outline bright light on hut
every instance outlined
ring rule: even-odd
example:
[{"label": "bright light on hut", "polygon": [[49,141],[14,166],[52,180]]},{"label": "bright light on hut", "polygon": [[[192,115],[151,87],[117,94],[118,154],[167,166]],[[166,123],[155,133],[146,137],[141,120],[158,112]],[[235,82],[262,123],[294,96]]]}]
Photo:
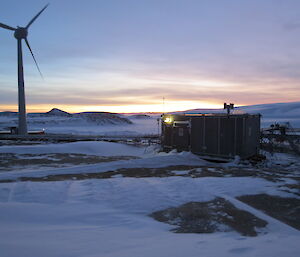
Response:
[{"label": "bright light on hut", "polygon": [[172,123],[173,121],[174,120],[170,117],[166,117],[164,120],[165,123]]}]

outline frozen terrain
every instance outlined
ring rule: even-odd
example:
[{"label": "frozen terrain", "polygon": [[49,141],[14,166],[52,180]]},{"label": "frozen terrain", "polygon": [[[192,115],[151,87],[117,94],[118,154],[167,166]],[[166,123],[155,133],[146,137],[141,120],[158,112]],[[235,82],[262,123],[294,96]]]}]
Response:
[{"label": "frozen terrain", "polygon": [[[298,185],[300,163],[298,157],[283,154],[269,155],[267,161],[256,168],[247,163],[239,163],[238,159],[230,163],[210,163],[190,153],[182,152],[158,153],[154,146],[140,147],[108,142],[77,142],[79,143],[0,146],[0,154],[2,161],[6,154],[15,154],[19,159],[36,157],[42,161],[34,168],[31,163],[24,164],[23,168],[14,167],[14,162],[8,163],[13,169],[0,171],[0,242],[1,256],[61,256],[109,256],[113,257],[168,256],[212,256],[248,256],[297,257],[299,252],[300,231],[292,225],[244,202],[239,197],[250,195],[254,197],[264,194],[273,197],[300,201]],[[231,203],[235,208],[264,221],[267,225],[262,228],[254,228],[258,236],[246,236],[221,224],[216,225],[221,232],[209,233],[175,233],[170,231],[178,226],[173,220],[173,225],[155,220],[149,214],[188,203],[201,203],[210,201],[219,197]],[[60,154],[79,154],[89,156],[107,157],[130,156],[133,159],[78,164],[67,167],[43,167],[43,162],[53,153]],[[289,216],[293,216],[291,207]]]},{"label": "frozen terrain", "polygon": [[[232,178],[222,179],[194,179],[181,177],[167,178],[147,178],[141,179],[120,177],[103,180],[65,181],[59,182],[19,182],[0,185],[1,195],[0,211],[1,235],[0,247],[2,256],[114,256],[127,257],[154,256],[250,256],[297,257],[299,252],[299,246],[300,232],[234,199],[234,197],[250,191],[254,194],[265,188],[275,194],[280,194],[272,184],[258,179],[245,178],[241,179]],[[238,207],[249,211],[268,222],[267,226],[258,237],[248,238],[235,232],[208,234],[175,234],[169,231],[172,226],[158,222],[148,216],[151,212],[191,201],[207,201],[220,194],[225,195]]]},{"label": "frozen terrain", "polygon": [[[28,114],[28,125],[30,130],[39,131],[43,129],[48,133],[94,135],[117,136],[123,135],[130,136],[159,134],[160,128],[160,124],[158,120],[161,116],[158,114],[124,114],[102,113],[96,113],[92,112],[72,114],[54,108],[54,109],[46,113],[34,113]],[[258,113],[262,114],[262,127],[267,127],[276,122],[282,123],[286,122],[290,122],[293,128],[300,128],[300,102],[292,103],[265,104],[239,107],[235,108],[234,113]],[[0,130],[7,130],[8,127],[17,126],[17,113],[7,112],[2,112],[0,115]],[[222,109],[196,109],[178,113],[221,113],[226,112]]]},{"label": "frozen terrain", "polygon": [[[140,145],[95,141],[86,141],[60,144],[41,142],[9,142],[2,140],[0,147],[0,257],[16,256],[75,257],[99,256],[112,257],[182,256],[267,257],[295,257],[299,255],[300,247],[300,190],[300,156],[282,153],[266,154],[267,160],[254,164],[236,159],[228,163],[215,163],[206,161],[197,156],[187,152],[178,152],[160,153],[156,145]],[[159,130],[157,119],[160,115],[87,114],[74,116],[54,109],[50,114],[30,114],[29,129],[36,130],[44,128],[51,133],[65,133],[103,135],[134,135],[157,134]],[[235,112],[246,111],[252,113],[262,113],[264,126],[276,121],[291,121],[294,127],[299,127],[299,103],[238,107]],[[11,112],[0,115],[0,122],[2,127],[16,124],[17,116]],[[204,112],[204,110],[192,110],[188,112]]]},{"label": "frozen terrain", "polygon": [[[47,113],[34,113],[28,114],[28,126],[29,130],[36,131],[44,130],[48,133],[95,135],[104,135],[115,136],[124,135],[133,136],[131,135],[157,134],[159,128],[157,119],[159,115],[154,116],[138,115],[126,115],[106,113],[88,113],[70,114],[57,109],[54,109]],[[17,126],[18,118],[16,113],[2,112],[4,113],[0,113],[0,130],[8,130],[9,127]]]}]

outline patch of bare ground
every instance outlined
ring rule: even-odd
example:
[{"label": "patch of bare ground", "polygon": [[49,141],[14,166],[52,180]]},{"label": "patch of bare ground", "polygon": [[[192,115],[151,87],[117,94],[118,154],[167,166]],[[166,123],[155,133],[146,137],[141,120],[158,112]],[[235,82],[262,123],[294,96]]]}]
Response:
[{"label": "patch of bare ground", "polygon": [[130,156],[101,156],[80,154],[72,153],[73,154],[65,153],[60,153],[38,154],[24,154],[4,153],[0,153],[0,171],[6,171],[22,169],[29,167],[31,168],[52,167],[65,167],[74,165],[87,164],[94,164],[104,162],[109,162],[113,161],[122,160],[136,159],[138,157]]},{"label": "patch of bare ground", "polygon": [[205,233],[224,232],[235,231],[244,236],[257,236],[259,228],[264,228],[267,224],[267,222],[246,211],[237,208],[228,201],[223,198],[215,198],[214,200],[205,202],[189,202],[178,207],[174,207],[152,213],[149,216],[160,222],[164,222],[177,227],[170,230],[176,233]]},{"label": "patch of bare ground", "polygon": [[[147,177],[161,177],[180,176],[196,178],[207,177],[256,177],[265,179],[273,182],[284,181],[284,179],[289,178],[293,179],[296,184],[299,179],[299,177],[294,176],[291,171],[287,172],[282,172],[267,170],[262,170],[251,168],[232,168],[200,166],[178,165],[156,168],[122,168],[104,172],[100,172],[84,173],[84,169],[81,174],[67,174],[49,175],[41,177],[22,177],[18,179],[20,181],[56,181],[67,180],[102,179],[111,178],[116,175],[126,177],[142,178]],[[71,155],[66,155],[64,160],[59,158],[57,162],[52,162],[52,164],[44,164],[45,166],[52,165],[57,165],[54,167],[59,167],[62,163],[71,165],[84,164],[91,164],[103,162],[108,162],[118,160],[125,160],[137,157],[123,156],[110,157],[92,156],[88,155],[86,156],[78,154],[73,154]],[[12,182],[16,180],[0,180],[0,183],[7,182]],[[291,185],[287,185],[287,187],[282,188],[283,191],[287,191]],[[36,167],[42,167],[43,164],[40,165]],[[177,171],[187,171],[182,173]],[[64,156],[56,156],[57,157],[61,158]],[[293,193],[296,194],[296,193],[289,190]]]},{"label": "patch of bare ground", "polygon": [[296,196],[300,196],[300,179],[298,178],[293,180],[295,180],[295,183],[284,184],[284,185],[279,186],[280,189],[285,192],[296,195]]},{"label": "patch of bare ground", "polygon": [[0,146],[14,146],[25,145],[23,146],[28,145],[38,145],[50,143],[52,142],[38,141],[34,141],[18,140],[5,140],[1,139],[0,142]]},{"label": "patch of bare ground", "polygon": [[[101,172],[97,173],[91,173],[69,174],[63,174],[51,175],[40,177],[22,177],[17,180],[19,181],[33,181],[40,182],[51,181],[74,180],[97,179],[103,179],[112,178],[113,176],[120,175],[127,177],[141,178],[146,177],[160,177],[177,176],[171,172],[177,170],[188,170],[192,168],[192,166],[186,166],[184,165],[180,166],[172,166],[160,168],[124,168],[118,169],[114,171]],[[15,180],[0,180],[0,183],[14,182]]]},{"label": "patch of bare ground", "polygon": [[[156,168],[122,168],[114,170],[114,171],[86,173],[83,172],[79,174],[65,174],[51,175],[40,177],[22,177],[17,180],[24,181],[53,181],[70,180],[99,179],[103,179],[110,178],[116,175],[121,175],[124,177],[145,178],[146,177],[159,177],[182,176],[195,178],[206,177],[225,177],[232,176],[233,174],[222,168],[209,167],[205,166],[197,166],[199,167],[184,165],[175,165],[171,166]],[[253,176],[256,174],[252,171],[244,172],[236,173],[240,176]],[[184,174],[177,174],[173,171],[188,171]],[[0,182],[8,182],[7,180],[0,180]],[[13,182],[13,180],[9,181],[9,182]]]},{"label": "patch of bare ground", "polygon": [[236,198],[239,200],[255,208],[263,211],[270,216],[275,218],[299,230],[300,230],[300,199],[296,198],[286,198],[278,196],[273,196],[265,194],[259,194],[255,195],[245,195]]}]

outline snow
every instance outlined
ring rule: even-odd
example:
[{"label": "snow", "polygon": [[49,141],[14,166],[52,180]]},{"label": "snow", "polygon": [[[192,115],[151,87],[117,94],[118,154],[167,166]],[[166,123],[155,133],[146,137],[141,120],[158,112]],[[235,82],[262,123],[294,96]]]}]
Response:
[{"label": "snow", "polygon": [[[197,256],[213,257],[218,256],[263,257],[267,256],[278,257],[295,257],[299,255],[300,232],[295,229],[234,198],[246,194],[266,194],[291,198],[296,189],[291,189],[284,193],[287,183],[295,184],[293,177],[299,176],[300,158],[285,154],[273,154],[261,167],[285,167],[286,171],[291,169],[296,171],[290,173],[288,178],[275,182],[253,177],[206,177],[194,178],[188,177],[189,170],[175,170],[170,172],[178,176],[142,178],[128,178],[119,174],[107,179],[72,180],[49,182],[24,182],[0,183],[0,257],[12,256],[81,257],[134,257]],[[183,152],[158,153],[156,147],[139,147],[117,143],[103,142],[76,142],[64,144],[44,144],[34,145],[0,146],[0,153],[29,154],[34,155],[56,153],[72,153],[102,156],[132,156],[138,158],[133,159],[57,168],[43,167],[33,170],[15,170],[0,173],[0,180],[24,177],[40,177],[57,174],[75,174],[113,171],[123,168],[156,168],[180,165],[195,166],[205,166],[196,169],[200,173],[206,169],[211,172],[218,172],[219,168],[233,168],[247,169],[247,164],[241,164],[238,158],[227,164],[212,164],[191,153]],[[176,234],[169,231],[173,226],[158,222],[148,216],[151,212],[181,205],[190,201],[209,201],[217,197],[223,197],[239,208],[247,211],[268,222],[264,232],[255,237],[244,237],[235,232],[207,234]],[[44,118],[46,131],[53,133],[66,133],[100,135],[132,135],[157,134],[159,130],[156,115],[146,119],[129,118],[134,124],[102,125],[95,125],[78,120],[67,125],[62,122],[63,117],[37,117],[42,122]],[[259,112],[263,114],[263,127],[274,121],[292,121],[293,127],[300,127],[300,102],[294,103],[240,107],[235,111]],[[17,118],[0,116],[0,127],[6,126]],[[31,122],[28,127],[35,130],[43,128],[40,123]],[[50,118],[55,122],[47,122]]]},{"label": "snow", "polygon": [[[262,116],[262,127],[268,127],[275,122],[280,123],[290,122],[293,127],[300,128],[300,102],[292,102],[290,103],[283,103],[265,104],[245,106],[235,107],[233,113],[240,113],[261,114]],[[226,110],[222,109],[195,109],[193,110],[189,110],[182,112],[176,112],[179,113],[186,113],[190,114],[199,113],[226,113]]]},{"label": "snow", "polygon": [[[146,118],[141,118],[140,116],[128,114],[118,114],[114,116],[104,117],[99,117],[94,121],[85,117],[88,114],[82,113],[80,114],[74,114],[70,117],[66,117],[59,115],[31,114],[28,115],[28,126],[30,130],[36,131],[44,129],[48,133],[72,134],[91,135],[118,136],[126,135],[129,136],[156,134],[160,134],[160,125],[157,120],[160,118],[160,114],[150,115]],[[292,103],[285,103],[267,104],[247,106],[243,106],[235,108],[234,113],[241,113],[262,114],[262,127],[267,127],[276,122],[282,123],[286,122],[290,122],[293,128],[300,128],[300,102],[296,102]],[[3,113],[0,116],[0,130],[9,127],[17,125],[17,114],[11,115]],[[177,113],[225,113],[225,109],[195,109]],[[121,121],[122,117],[128,119],[132,124]],[[55,111],[54,109],[53,113],[61,113],[61,111]]]},{"label": "snow", "polygon": [[232,201],[232,197],[249,192],[260,193],[263,187],[278,195],[283,194],[277,191],[273,183],[262,179],[248,178],[204,178],[195,179],[183,177],[171,177],[167,178],[117,178],[97,180],[50,182],[28,182],[6,183],[0,184],[0,238],[1,256],[58,256],[62,257],[67,256],[129,256],[179,256],[256,256],[289,257],[298,256],[299,250],[299,240],[300,232],[236,200],[232,203],[240,208],[245,209],[264,219],[268,222],[266,233],[254,238],[243,237],[234,232],[209,234],[175,234],[169,231],[172,226],[158,222],[148,216],[151,212],[173,206],[177,206],[188,201],[205,201],[213,199],[217,195],[225,195]]},{"label": "snow", "polygon": [[[156,118],[152,118],[148,119],[132,119],[133,124],[125,124],[111,125],[107,124],[105,125],[101,125],[89,124],[88,127],[86,123],[79,123],[73,124],[69,126],[61,125],[58,126],[54,124],[52,125],[48,125],[43,127],[47,133],[53,133],[72,134],[93,135],[116,136],[124,136],[122,135],[131,136],[142,135],[157,134],[159,129]],[[32,125],[29,129],[36,130],[42,126]]]},{"label": "snow", "polygon": [[28,154],[26,153],[35,154],[60,153],[72,153],[85,154],[105,156],[120,156],[124,155],[131,156],[143,156],[145,149],[145,147],[137,147],[129,145],[117,143],[98,141],[81,141],[83,142],[78,142],[59,144],[51,144],[29,145],[5,146],[0,146],[0,153],[5,153]]},{"label": "snow", "polygon": [[[194,166],[207,164],[207,161],[202,160],[200,157],[188,152],[184,152],[178,153],[174,152],[166,153],[158,153],[152,152],[148,153],[144,151],[145,155],[139,155],[140,159],[123,160],[110,162],[106,162],[97,164],[85,165],[80,165],[75,167],[59,168],[55,169],[43,168],[39,170],[34,170],[12,171],[4,172],[0,173],[0,179],[15,179],[28,176],[33,177],[39,177],[48,175],[67,174],[93,173],[98,172],[104,172],[118,169],[123,168],[151,168],[166,167],[172,165],[194,165]],[[139,149],[137,154],[140,154],[141,149]],[[107,144],[113,144],[112,142]],[[128,151],[127,154],[131,154]],[[127,152],[123,152],[124,154]]]},{"label": "snow", "polygon": [[189,174],[189,171],[187,170],[176,170],[172,171],[173,174],[178,175],[185,175]]},{"label": "snow", "polygon": [[[137,119],[133,117],[122,115],[116,116],[121,118],[125,118],[132,122],[132,124],[127,123],[120,120],[116,120],[112,119],[107,121],[107,123],[105,119],[102,124],[88,120],[84,120],[83,114],[80,116],[76,116],[66,117],[59,115],[35,116],[29,115],[28,120],[28,126],[29,130],[35,131],[39,131],[44,129],[46,133],[74,134],[89,135],[105,135],[114,136],[125,135],[132,136],[134,135],[157,134],[159,129],[157,119],[160,115],[152,116],[146,119]],[[7,130],[7,127],[17,126],[17,116],[7,117],[9,116],[0,116],[0,130]],[[114,124],[109,123],[108,121],[114,122]]]}]

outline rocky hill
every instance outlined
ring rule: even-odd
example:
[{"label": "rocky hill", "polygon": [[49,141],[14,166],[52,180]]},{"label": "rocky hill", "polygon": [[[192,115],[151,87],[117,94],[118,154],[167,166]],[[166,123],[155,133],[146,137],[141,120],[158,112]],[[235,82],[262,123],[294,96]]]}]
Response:
[{"label": "rocky hill", "polygon": [[73,115],[69,113],[59,109],[55,108],[54,108],[48,112],[44,113],[47,115],[60,116],[62,116],[69,117]]}]

